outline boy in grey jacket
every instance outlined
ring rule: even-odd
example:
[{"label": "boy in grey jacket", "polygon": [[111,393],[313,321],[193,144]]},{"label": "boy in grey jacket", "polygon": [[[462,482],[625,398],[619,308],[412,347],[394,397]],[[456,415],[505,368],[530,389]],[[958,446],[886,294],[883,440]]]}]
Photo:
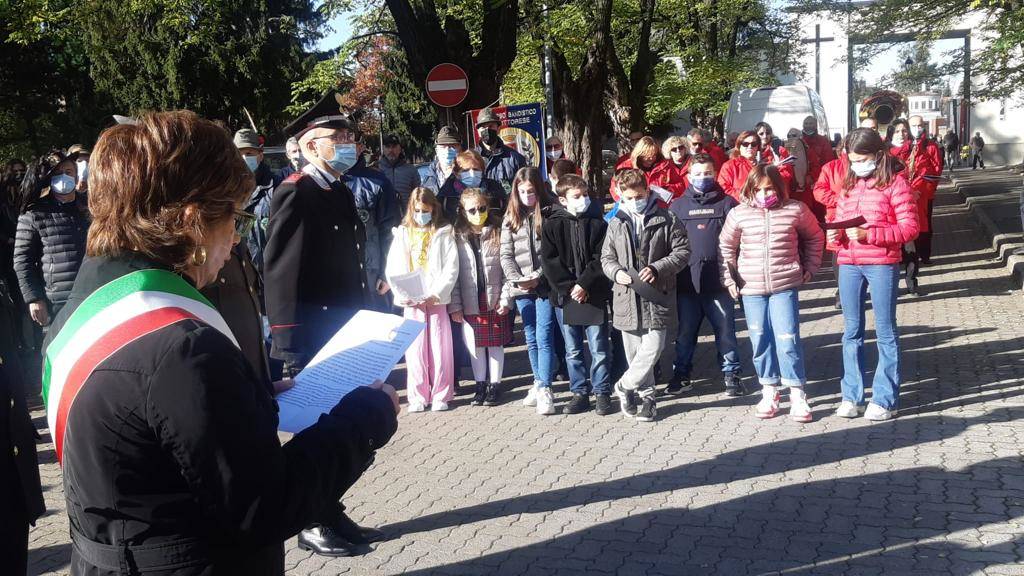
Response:
[{"label": "boy in grey jacket", "polygon": [[[685,230],[673,213],[658,206],[651,196],[644,173],[639,170],[628,169],[617,173],[616,178],[621,208],[609,222],[601,259],[602,268],[606,276],[613,281],[613,325],[622,332],[625,352],[629,366],[615,387],[624,414],[646,423],[656,420],[655,384],[653,370],[677,321],[675,295],[677,274],[688,262],[689,248]],[[650,286],[639,286],[640,281]],[[657,297],[656,291],[665,297]],[[638,410],[638,395],[641,405]]]}]

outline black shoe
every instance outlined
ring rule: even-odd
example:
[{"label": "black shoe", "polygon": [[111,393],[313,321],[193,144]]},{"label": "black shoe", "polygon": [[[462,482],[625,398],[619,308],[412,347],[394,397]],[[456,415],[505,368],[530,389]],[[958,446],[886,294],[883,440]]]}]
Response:
[{"label": "black shoe", "polygon": [[693,385],[689,378],[678,375],[674,375],[672,379],[664,390],[665,394],[675,396],[682,394],[693,389]]},{"label": "black shoe", "polygon": [[615,390],[620,402],[620,407],[623,414],[628,417],[634,417],[637,412],[637,393],[633,390],[627,390],[616,384]]},{"label": "black shoe", "polygon": [[342,512],[332,527],[337,534],[354,544],[363,545],[384,541],[385,537],[383,532],[374,528],[364,527],[360,526],[356,523],[346,514]]},{"label": "black shoe", "polygon": [[483,401],[483,406],[495,406],[499,405],[499,400],[501,393],[501,385],[498,383],[489,383],[486,387],[485,397]]},{"label": "black shoe", "polygon": [[727,372],[724,377],[725,391],[726,396],[735,397],[746,395],[747,391],[744,386],[741,378],[737,372]]},{"label": "black shoe", "polygon": [[562,413],[568,415],[578,414],[590,410],[590,405],[589,396],[582,394],[574,394],[569,403],[563,408]]},{"label": "black shoe", "polygon": [[297,541],[298,549],[310,551],[318,555],[332,557],[346,557],[364,554],[369,550],[368,546],[355,544],[342,537],[332,526],[317,525],[300,531]]},{"label": "black shoe", "polygon": [[483,382],[476,382],[475,395],[471,401],[471,405],[476,406],[483,406],[487,393],[487,384]]},{"label": "black shoe", "polygon": [[615,412],[612,403],[610,394],[596,394],[596,411],[597,415],[602,416],[608,415]]},{"label": "black shoe", "polygon": [[643,398],[641,405],[636,415],[636,420],[642,422],[651,422],[655,421],[657,414],[656,402],[654,396],[652,395]]}]

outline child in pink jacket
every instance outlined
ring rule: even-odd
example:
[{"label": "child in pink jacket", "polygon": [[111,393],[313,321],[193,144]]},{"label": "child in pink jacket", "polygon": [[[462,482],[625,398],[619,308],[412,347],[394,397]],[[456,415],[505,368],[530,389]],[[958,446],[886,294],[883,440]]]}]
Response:
[{"label": "child in pink jacket", "polygon": [[[871,129],[856,129],[847,136],[846,149],[850,169],[838,198],[834,220],[840,222],[862,217],[867,221],[863,225],[829,232],[830,244],[838,244],[839,285],[844,321],[844,332],[842,341],[844,374],[841,382],[843,399],[837,411],[839,417],[854,418],[863,413],[868,420],[887,420],[896,416],[900,378],[900,359],[896,319],[896,305],[902,246],[916,238],[919,232],[918,211],[912,189],[905,176],[899,173],[899,161],[888,152],[888,145]],[[878,361],[873,380],[871,402],[864,411],[864,369],[865,298],[869,286],[871,296],[878,350]]]},{"label": "child in pink jacket", "polygon": [[735,299],[742,295],[749,336],[753,349],[753,363],[762,388],[762,398],[754,413],[760,419],[772,418],[778,414],[781,400],[780,384],[790,388],[790,417],[797,422],[810,422],[813,417],[804,390],[806,377],[799,331],[799,311],[798,288],[813,277],[820,265],[825,236],[810,209],[802,202],[788,199],[783,178],[775,166],[755,165],[740,192],[740,205],[729,212],[719,239],[720,261],[724,285]]}]

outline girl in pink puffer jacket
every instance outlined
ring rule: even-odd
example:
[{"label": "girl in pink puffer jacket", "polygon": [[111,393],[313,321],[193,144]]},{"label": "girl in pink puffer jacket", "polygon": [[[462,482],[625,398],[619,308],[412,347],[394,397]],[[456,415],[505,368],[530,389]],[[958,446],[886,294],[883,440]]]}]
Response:
[{"label": "girl in pink puffer jacket", "polygon": [[[844,321],[844,330],[842,342],[844,372],[841,382],[843,400],[837,410],[839,417],[855,418],[863,411],[866,419],[878,421],[892,419],[896,414],[900,381],[900,356],[896,320],[896,306],[902,245],[915,239],[919,231],[918,212],[912,189],[904,175],[897,172],[902,168],[879,135],[871,129],[857,129],[847,136],[846,149],[850,168],[836,207],[835,221],[840,222],[862,216],[867,222],[860,226],[829,232],[830,244],[838,244],[839,285]],[[878,352],[878,362],[873,379],[871,401],[865,411],[864,370],[865,298],[869,286],[871,296]]]},{"label": "girl in pink puffer jacket", "polygon": [[796,422],[809,422],[813,417],[803,388],[806,378],[799,329],[799,304],[797,288],[812,278],[820,266],[825,237],[810,209],[800,201],[787,199],[784,181],[775,166],[758,165],[752,169],[740,194],[740,205],[729,212],[719,239],[723,284],[735,298],[742,296],[753,353],[753,363],[762,388],[762,399],[756,407],[755,415],[760,418],[772,418],[778,413],[781,401],[780,384],[790,388],[790,416]]}]

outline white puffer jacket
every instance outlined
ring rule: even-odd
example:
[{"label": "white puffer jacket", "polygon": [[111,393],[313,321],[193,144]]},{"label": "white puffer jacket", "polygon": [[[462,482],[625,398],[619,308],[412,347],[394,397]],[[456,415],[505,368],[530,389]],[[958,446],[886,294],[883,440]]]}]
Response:
[{"label": "white puffer jacket", "polygon": [[[437,296],[441,305],[451,304],[451,296],[459,275],[459,260],[456,243],[452,226],[447,225],[435,231],[428,248],[428,256],[427,271],[424,279],[428,295]],[[393,228],[393,239],[388,254],[385,271],[385,275],[392,287],[395,304],[409,299],[407,295],[395,288],[391,281],[392,277],[409,273],[411,269],[410,240],[409,230],[405,225]]]}]

